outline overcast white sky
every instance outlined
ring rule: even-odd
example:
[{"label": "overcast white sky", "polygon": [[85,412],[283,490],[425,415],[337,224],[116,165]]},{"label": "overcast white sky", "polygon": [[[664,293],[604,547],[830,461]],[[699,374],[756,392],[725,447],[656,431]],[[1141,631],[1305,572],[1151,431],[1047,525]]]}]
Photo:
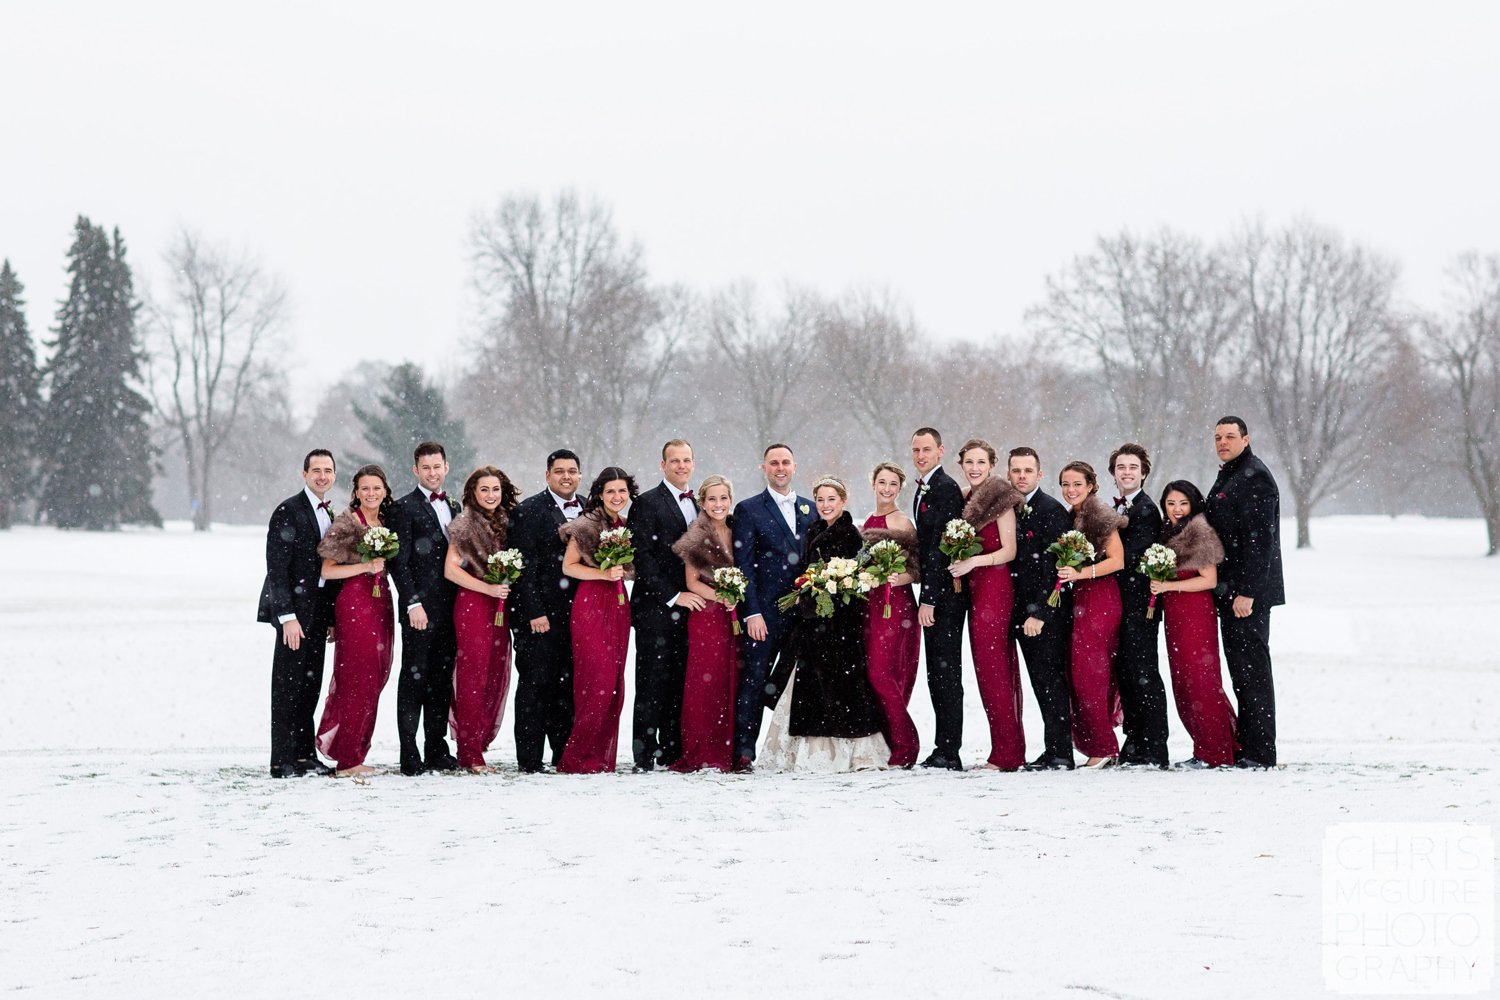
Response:
[{"label": "overcast white sky", "polygon": [[653,277],[707,289],[744,276],[772,285],[789,276],[834,293],[855,282],[896,288],[934,336],[976,338],[1016,332],[1045,279],[1104,232],[1167,226],[1214,238],[1250,215],[1278,222],[1306,213],[1402,260],[1408,296],[1435,302],[1446,260],[1464,248],[1500,251],[1500,5],[1488,3],[1003,4],[686,4],[4,3],[0,43],[0,249],[26,282],[33,336],[44,339],[65,286],[64,255],[77,213],[123,230],[139,274],[160,272],[159,255],[179,226],[254,249],[292,291],[297,385],[310,390],[364,356],[416,360],[443,371],[471,323],[465,238],[470,218],[509,192],[575,189],[610,202],[621,231],[641,241]]}]

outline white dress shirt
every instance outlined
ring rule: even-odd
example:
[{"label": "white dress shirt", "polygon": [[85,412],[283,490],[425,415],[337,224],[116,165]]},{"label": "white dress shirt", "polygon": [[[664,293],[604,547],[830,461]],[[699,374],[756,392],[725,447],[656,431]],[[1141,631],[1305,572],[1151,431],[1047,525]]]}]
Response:
[{"label": "white dress shirt", "polygon": [[[671,492],[677,503],[686,523],[691,525],[696,518],[698,513],[693,497],[691,489],[686,487],[680,490],[669,482],[664,480],[663,485]],[[690,494],[684,499],[680,494],[686,492]]]},{"label": "white dress shirt", "polygon": [[794,491],[783,495],[771,487],[767,487],[771,497],[775,501],[791,532],[796,536],[796,513],[795,508],[796,496]]},{"label": "white dress shirt", "polygon": [[434,491],[427,491],[428,501],[439,522],[446,539],[448,536],[448,532],[453,516],[451,508],[447,499],[433,499]]},{"label": "white dress shirt", "polygon": [[581,512],[582,501],[578,498],[576,492],[572,500],[578,501],[577,505],[570,507],[564,506],[569,502],[549,488],[547,489],[549,493],[560,510],[563,514],[566,520],[570,521],[576,518]]},{"label": "white dress shirt", "polygon": [[1124,496],[1124,504],[1114,504],[1114,509],[1119,513],[1124,514],[1133,503],[1137,495],[1142,491],[1138,488]]}]

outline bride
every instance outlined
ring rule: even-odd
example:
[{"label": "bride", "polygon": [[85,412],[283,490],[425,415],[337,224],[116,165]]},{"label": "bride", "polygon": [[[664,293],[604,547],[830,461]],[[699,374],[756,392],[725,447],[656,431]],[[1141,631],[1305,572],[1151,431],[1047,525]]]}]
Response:
[{"label": "bride", "polygon": [[[783,692],[776,703],[758,763],[766,770],[808,770],[837,772],[886,768],[891,754],[882,732],[882,716],[868,680],[863,638],[865,607],[858,601],[846,605],[835,600],[833,617],[817,618],[810,595],[800,598],[789,654],[783,656],[776,674],[789,673],[790,677],[778,677],[771,690]],[[862,537],[845,508],[848,496],[846,484],[830,475],[815,482],[813,495],[820,518],[809,530],[804,548],[803,566],[837,557],[854,558],[862,546]]]}]

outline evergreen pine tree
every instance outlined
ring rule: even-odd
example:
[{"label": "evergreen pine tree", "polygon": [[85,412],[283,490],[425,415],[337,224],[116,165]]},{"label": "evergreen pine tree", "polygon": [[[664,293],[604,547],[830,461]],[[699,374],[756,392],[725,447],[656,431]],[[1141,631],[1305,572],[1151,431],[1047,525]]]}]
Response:
[{"label": "evergreen pine tree", "polygon": [[392,369],[387,378],[385,391],[378,397],[380,410],[367,410],[355,402],[352,409],[363,426],[365,438],[377,455],[372,459],[358,459],[362,462],[374,461],[382,465],[391,479],[400,482],[412,465],[412,452],[423,441],[435,441],[444,445],[450,468],[460,476],[466,476],[472,468],[473,450],[466,437],[463,421],[450,419],[446,404],[437,386],[426,381],[419,366],[412,363],[404,363]]},{"label": "evergreen pine tree", "polygon": [[35,485],[35,461],[39,452],[36,437],[41,425],[40,372],[24,312],[23,286],[6,259],[0,267],[0,529],[10,529],[18,508],[33,494]]},{"label": "evergreen pine tree", "polygon": [[46,368],[49,389],[42,456],[46,488],[43,504],[51,523],[64,528],[111,529],[123,523],[161,524],[160,517],[151,504],[151,482],[155,455],[148,423],[149,404],[140,391],[143,353],[137,337],[132,279],[119,230],[110,236],[80,215],[69,252],[70,289],[57,314],[53,355]]}]

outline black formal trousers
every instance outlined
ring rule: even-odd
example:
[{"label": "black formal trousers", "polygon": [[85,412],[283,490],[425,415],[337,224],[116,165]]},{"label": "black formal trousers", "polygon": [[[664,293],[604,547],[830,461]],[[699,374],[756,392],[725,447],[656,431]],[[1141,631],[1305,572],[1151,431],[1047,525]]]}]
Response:
[{"label": "black formal trousers", "polygon": [[441,606],[435,603],[429,611],[428,628],[419,630],[402,623],[402,666],[397,689],[397,726],[402,758],[407,760],[417,752],[417,733],[420,723],[424,737],[423,758],[451,754],[445,741],[453,691],[453,673],[456,654],[456,637],[450,609],[444,614]]},{"label": "black formal trousers", "polygon": [[632,752],[637,767],[666,766],[676,762],[682,755],[681,723],[688,651],[686,611],[679,611],[680,623],[669,623],[663,628],[636,628],[635,691]]},{"label": "black formal trousers", "polygon": [[554,623],[546,633],[534,633],[525,621],[513,633],[518,682],[516,690],[514,727],[518,765],[524,770],[536,770],[542,766],[544,745],[550,744],[553,767],[560,761],[573,724],[573,663],[570,626],[566,618],[560,624]]},{"label": "black formal trousers", "polygon": [[1159,601],[1154,619],[1146,617],[1144,604],[1125,601],[1118,650],[1115,660],[1115,675],[1124,715],[1123,724],[1125,739],[1121,752],[1121,761],[1162,765],[1168,764],[1168,730],[1166,690],[1160,672],[1158,646],[1161,606]]},{"label": "black formal trousers", "polygon": [[1225,657],[1238,705],[1238,721],[1239,759],[1248,759],[1264,765],[1277,764],[1275,701],[1269,640],[1270,630],[1270,607],[1261,607],[1257,601],[1252,614],[1245,618],[1236,618],[1226,603],[1220,610],[1220,623]]},{"label": "black formal trousers", "polygon": [[296,651],[282,642],[282,627],[276,624],[271,685],[271,750],[270,763],[273,769],[316,760],[314,718],[323,680],[328,622],[322,602],[318,602],[311,621],[303,622],[304,636]]},{"label": "black formal trousers", "polygon": [[[963,718],[962,653],[962,631],[968,608],[968,596],[966,590],[961,599],[941,602],[936,608],[934,625],[923,628],[923,642],[929,692],[934,709],[935,719],[934,751],[957,759],[962,741]],[[952,586],[945,580],[942,586]]]},{"label": "black formal trousers", "polygon": [[1025,619],[1013,623],[1012,632],[1017,641],[1043,721],[1045,757],[1072,760],[1070,661],[1071,649],[1071,631],[1066,619],[1056,618],[1047,622],[1039,635],[1032,637],[1025,636],[1022,625]]}]

